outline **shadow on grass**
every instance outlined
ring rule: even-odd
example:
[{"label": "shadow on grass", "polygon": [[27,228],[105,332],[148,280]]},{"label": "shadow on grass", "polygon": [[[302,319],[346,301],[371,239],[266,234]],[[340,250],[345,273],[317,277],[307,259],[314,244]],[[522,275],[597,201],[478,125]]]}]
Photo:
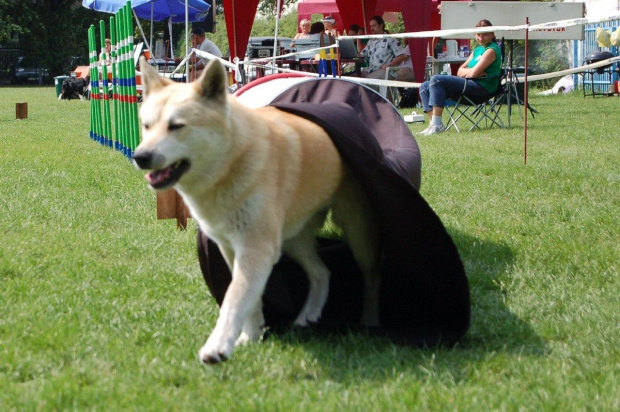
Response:
[{"label": "shadow on grass", "polygon": [[511,282],[510,270],[515,254],[509,245],[473,237],[467,234],[449,230],[458,248],[469,279],[472,307],[471,328],[462,340],[450,348],[442,347],[421,349],[391,342],[386,339],[367,335],[358,331],[347,331],[343,333],[319,333],[315,330],[301,329],[289,329],[269,337],[285,344],[301,345],[314,357],[331,379],[351,379],[353,374],[358,378],[374,380],[384,378],[387,371],[391,373],[405,373],[428,377],[429,369],[438,374],[447,373],[453,380],[466,379],[471,370],[471,363],[484,362],[493,357],[545,356],[549,351],[544,341],[529,324],[514,314],[506,304],[506,298],[509,291],[505,285]]}]

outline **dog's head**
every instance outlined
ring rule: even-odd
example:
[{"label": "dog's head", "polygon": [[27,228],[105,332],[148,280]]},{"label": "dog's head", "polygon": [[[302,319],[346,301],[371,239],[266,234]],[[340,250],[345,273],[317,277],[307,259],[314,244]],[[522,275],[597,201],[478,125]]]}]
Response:
[{"label": "dog's head", "polygon": [[143,100],[140,110],[140,118],[142,126],[142,141],[133,155],[135,166],[151,171],[144,176],[153,189],[164,189],[174,185],[181,181],[188,181],[198,177],[207,178],[210,173],[209,167],[215,168],[220,158],[225,157],[229,146],[228,118],[229,113],[225,71],[218,60],[212,61],[195,82],[188,84],[174,82],[161,76],[149,65],[145,59],[141,57],[140,68],[142,74]]}]

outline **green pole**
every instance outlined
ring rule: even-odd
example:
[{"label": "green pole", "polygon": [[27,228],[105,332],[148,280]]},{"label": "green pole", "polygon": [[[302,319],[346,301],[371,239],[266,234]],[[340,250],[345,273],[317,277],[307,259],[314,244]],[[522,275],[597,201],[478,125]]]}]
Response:
[{"label": "green pole", "polygon": [[[89,65],[90,78],[90,82],[91,90],[93,89],[93,82],[94,76],[93,69],[94,65],[93,58],[93,51],[91,47],[92,39],[92,25],[88,30]],[[91,139],[96,140],[94,129],[95,125],[94,114],[94,100],[95,99],[91,98],[90,103],[90,125],[89,136]]]},{"label": "green pole", "polygon": [[101,63],[102,69],[103,116],[103,124],[104,136],[103,141],[104,145],[111,147],[112,143],[111,123],[110,114],[109,89],[108,84],[107,58],[108,58],[105,47],[105,25],[103,20],[100,20],[100,40],[102,59]]},{"label": "green pole", "polygon": [[94,102],[94,106],[95,134],[98,142],[102,143],[103,136],[101,118],[101,108],[100,99],[101,99],[99,87],[99,74],[96,43],[96,37],[95,26],[91,24],[92,35],[90,45],[92,51],[93,67],[93,76],[91,77],[93,82],[93,87],[91,87],[91,98]]},{"label": "green pole", "polygon": [[133,32],[133,24],[131,2],[128,0],[126,7],[127,9],[126,17],[128,45],[128,75],[130,99],[129,101],[130,105],[130,118],[132,134],[132,155],[139,142],[138,111],[137,108],[137,93],[135,71],[135,64],[133,56],[134,52]]},{"label": "green pole", "polygon": [[122,120],[120,125],[122,138],[123,138],[123,152],[127,157],[129,149],[129,134],[127,129],[128,121],[128,115],[126,99],[126,71],[125,67],[126,51],[126,36],[124,26],[124,7],[117,12],[117,25],[119,41],[119,60],[118,64],[119,70],[119,94],[120,104],[119,102],[121,117]]},{"label": "green pole", "polygon": [[118,92],[117,87],[118,78],[117,77],[117,52],[115,18],[111,16],[110,21],[110,26],[111,54],[112,84],[112,89],[114,116],[114,150],[120,150],[119,139],[120,141],[119,126]]}]

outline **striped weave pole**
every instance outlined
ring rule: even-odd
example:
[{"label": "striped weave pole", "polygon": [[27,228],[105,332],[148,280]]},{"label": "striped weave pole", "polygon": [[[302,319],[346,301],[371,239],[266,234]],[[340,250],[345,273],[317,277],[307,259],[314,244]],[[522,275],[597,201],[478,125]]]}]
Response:
[{"label": "striped weave pole", "polygon": [[124,31],[122,21],[122,8],[117,12],[115,22],[118,40],[117,41],[117,77],[116,81],[118,106],[117,121],[119,125],[120,149],[123,154],[127,156],[128,144],[128,135],[126,126],[127,122],[126,104],[124,98],[125,91],[124,80],[124,61],[125,57],[124,42]]},{"label": "striped weave pole", "polygon": [[112,85],[112,89],[114,116],[114,150],[121,150],[121,143],[120,145],[121,138],[119,130],[119,104],[118,100],[117,57],[117,52],[115,18],[111,16],[110,21],[110,27],[111,53]]},{"label": "striped weave pole", "polygon": [[111,118],[109,96],[108,77],[107,64],[108,58],[105,46],[105,25],[103,20],[100,20],[100,38],[101,54],[102,58],[101,63],[102,76],[103,120],[103,145],[111,147],[112,145]]},{"label": "striped weave pole", "polygon": [[131,123],[132,137],[132,143],[130,157],[133,155],[133,152],[139,143],[138,111],[137,102],[137,94],[135,70],[135,64],[133,56],[134,45],[133,36],[133,23],[131,7],[131,1],[128,0],[126,7],[127,10],[126,15],[126,20],[128,37],[128,77],[130,97],[129,103],[130,109],[130,116],[129,118]]},{"label": "striped weave pole", "polygon": [[124,155],[130,158],[132,147],[132,138],[130,114],[130,108],[128,102],[129,94],[128,81],[127,81],[129,70],[127,65],[129,56],[128,47],[128,35],[126,21],[127,10],[125,6],[119,10],[118,15],[121,43],[121,57],[120,61],[121,69],[121,75],[119,80],[121,93],[120,94],[120,98],[122,103],[123,121],[123,125],[125,140]]},{"label": "striped weave pole", "polygon": [[94,52],[94,68],[96,85],[95,90],[96,99],[95,102],[95,115],[96,125],[97,141],[101,144],[103,144],[103,139],[104,137],[101,110],[101,100],[100,73],[96,42],[96,28],[93,24],[93,32],[92,45]]},{"label": "striped weave pole", "polygon": [[91,59],[91,105],[93,106],[94,134],[94,139],[101,143],[103,138],[101,119],[101,110],[99,84],[99,75],[97,54],[96,41],[95,26],[91,25],[90,29],[89,44]]},{"label": "striped weave pole", "polygon": [[[92,30],[89,27],[88,32],[89,62],[89,73],[91,92],[93,88],[93,83],[94,76],[93,69],[94,65],[93,58],[93,51],[91,47]],[[95,129],[95,121],[94,116],[95,110],[94,101],[94,97],[91,97],[90,104],[90,125],[89,136],[92,140],[96,140]]]}]

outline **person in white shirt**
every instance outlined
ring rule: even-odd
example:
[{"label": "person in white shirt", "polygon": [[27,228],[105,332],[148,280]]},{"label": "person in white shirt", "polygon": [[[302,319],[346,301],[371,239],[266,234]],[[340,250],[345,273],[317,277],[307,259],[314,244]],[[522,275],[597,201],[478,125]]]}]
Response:
[{"label": "person in white shirt", "polygon": [[[368,69],[362,72],[362,77],[378,79],[384,79],[386,70],[397,66],[405,60],[395,62],[396,58],[404,54],[403,48],[398,40],[394,38],[374,38],[369,40],[365,48],[359,52],[359,56],[368,60]],[[388,33],[385,29],[385,22],[381,16],[375,16],[370,19],[369,24],[372,34],[384,34]]]},{"label": "person in white shirt", "polygon": [[[206,38],[204,30],[200,28],[194,28],[191,33],[191,38],[192,46],[197,49],[214,55],[221,58],[223,56],[219,48],[213,42]],[[193,79],[199,77],[209,60],[208,58],[201,58],[190,65],[190,78]]]},{"label": "person in white shirt", "polygon": [[392,63],[396,63],[395,66],[400,67],[396,73],[395,80],[399,81],[408,82],[415,82],[415,75],[413,70],[412,61],[409,45],[404,48],[404,54],[398,56],[394,59]]},{"label": "person in white shirt", "polygon": [[110,66],[112,61],[111,56],[112,47],[111,45],[111,41],[109,38],[105,38],[104,42],[105,46],[105,60],[104,58],[104,54],[103,52],[99,54],[99,57],[100,65],[105,65]]}]

